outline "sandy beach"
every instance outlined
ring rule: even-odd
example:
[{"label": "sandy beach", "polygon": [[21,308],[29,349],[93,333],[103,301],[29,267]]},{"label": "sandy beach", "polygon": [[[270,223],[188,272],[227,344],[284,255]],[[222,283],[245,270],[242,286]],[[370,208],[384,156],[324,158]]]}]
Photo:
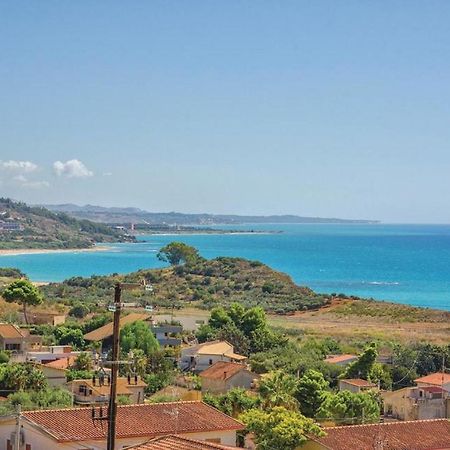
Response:
[{"label": "sandy beach", "polygon": [[83,249],[0,249],[0,256],[12,256],[21,255],[36,254],[59,253],[70,253],[93,252],[106,251],[111,249],[111,247],[105,246],[97,246]]}]

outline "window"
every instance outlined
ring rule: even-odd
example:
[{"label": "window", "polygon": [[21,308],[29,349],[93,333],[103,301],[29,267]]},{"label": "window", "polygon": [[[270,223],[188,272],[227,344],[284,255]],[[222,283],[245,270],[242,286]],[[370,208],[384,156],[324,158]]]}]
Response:
[{"label": "window", "polygon": [[26,444],[25,449],[26,450],[32,450],[31,444]]},{"label": "window", "polygon": [[212,365],[213,364],[213,360],[211,359],[209,359],[209,365]]},{"label": "window", "polygon": [[10,439],[7,439],[6,444],[6,450],[13,450],[12,444]]},{"label": "window", "polygon": [[5,350],[14,351],[20,351],[21,349],[21,344],[19,343],[12,343],[8,344],[9,343],[5,344]]}]

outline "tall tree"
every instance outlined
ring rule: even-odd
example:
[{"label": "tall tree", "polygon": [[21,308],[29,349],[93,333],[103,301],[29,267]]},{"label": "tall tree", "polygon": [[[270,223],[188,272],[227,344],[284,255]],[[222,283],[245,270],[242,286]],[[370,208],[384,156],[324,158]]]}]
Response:
[{"label": "tall tree", "polygon": [[308,369],[298,382],[296,397],[300,404],[300,410],[305,416],[314,418],[315,417],[325,398],[325,394],[329,388],[329,384],[325,379],[322,373],[311,369]]},{"label": "tall tree", "polygon": [[125,325],[121,331],[120,336],[120,343],[121,349],[124,353],[128,353],[133,350],[138,349],[142,350],[147,357],[159,349],[159,344],[156,338],[150,329],[149,325],[143,321],[137,321]]},{"label": "tall tree", "polygon": [[167,245],[161,248],[157,255],[157,258],[164,262],[168,262],[172,265],[176,266],[182,264],[191,264],[199,260],[200,258],[199,254],[197,249],[186,244],[181,242],[172,242]]},{"label": "tall tree", "polygon": [[22,305],[25,322],[28,324],[27,310],[27,306],[37,306],[43,302],[43,297],[38,288],[32,284],[29,280],[25,279],[21,279],[13,282],[8,285],[3,292],[2,297],[8,302],[14,302],[18,303]]},{"label": "tall tree", "polygon": [[344,377],[349,378],[361,378],[367,380],[371,379],[372,372],[378,356],[377,344],[373,342],[366,346],[362,354],[358,358],[357,360],[350,364],[344,374]]}]

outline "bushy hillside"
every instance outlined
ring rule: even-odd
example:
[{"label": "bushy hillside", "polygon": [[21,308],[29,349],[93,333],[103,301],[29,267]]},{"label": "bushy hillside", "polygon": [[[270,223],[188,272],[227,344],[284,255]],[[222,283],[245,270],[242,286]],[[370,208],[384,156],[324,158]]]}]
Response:
[{"label": "bushy hillside", "polygon": [[105,225],[96,223],[86,220],[75,219],[64,213],[55,213],[41,207],[32,207],[20,202],[15,202],[9,199],[0,198],[0,224],[14,225],[16,229],[5,231],[0,228],[0,248],[5,249],[36,248],[56,249],[71,248],[84,248],[92,246],[95,242],[114,242],[134,239],[124,235],[121,231],[113,229]]},{"label": "bushy hillside", "polygon": [[261,305],[265,310],[280,313],[287,313],[299,310],[313,309],[325,305],[330,301],[328,297],[316,294],[310,288],[297,286],[288,275],[273,270],[262,263],[238,258],[222,257],[210,260],[201,260],[193,264],[160,269],[143,270],[122,276],[97,276],[89,278],[75,277],[60,283],[53,283],[43,288],[47,298],[53,298],[58,301],[64,300],[68,303],[83,301],[93,304],[100,303],[105,304],[112,300],[112,287],[116,281],[136,282],[144,280],[151,285],[152,291],[141,289],[126,292],[124,296],[126,301],[136,301],[143,305],[148,304],[180,307],[188,304],[206,308],[237,301],[247,306]]}]

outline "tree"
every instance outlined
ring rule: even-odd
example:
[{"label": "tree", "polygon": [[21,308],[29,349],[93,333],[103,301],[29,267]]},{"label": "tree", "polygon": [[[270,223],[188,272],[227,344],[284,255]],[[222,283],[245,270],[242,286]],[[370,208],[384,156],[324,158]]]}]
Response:
[{"label": "tree", "polygon": [[89,307],[85,304],[81,303],[77,303],[70,309],[69,314],[71,316],[78,318],[84,318],[90,311]]},{"label": "tree", "polygon": [[73,368],[74,370],[83,371],[90,371],[92,368],[92,359],[89,353],[85,352],[81,352],[77,357],[74,362]]},{"label": "tree", "polygon": [[85,345],[85,341],[83,336],[83,332],[78,328],[69,328],[65,326],[59,326],[54,330],[54,334],[58,344],[61,345],[71,345],[78,349],[82,349]]},{"label": "tree", "polygon": [[269,411],[254,409],[249,410],[240,415],[239,418],[246,426],[246,431],[254,433],[258,450],[294,450],[306,442],[311,435],[319,436],[324,435],[320,428],[311,420],[298,413],[290,411],[282,407],[276,407]]},{"label": "tree", "polygon": [[252,395],[242,388],[232,388],[227,393],[220,395],[216,395],[205,393],[202,400],[206,403],[233,417],[236,417],[243,412],[258,406],[260,399]]},{"label": "tree", "polygon": [[337,393],[330,393],[326,394],[325,398],[318,412],[317,417],[336,421],[339,425],[350,424],[374,423],[379,421],[380,415],[380,406],[378,397],[376,393],[372,391],[357,393],[353,393],[349,391],[341,391]]},{"label": "tree", "polygon": [[358,358],[358,359],[350,364],[344,374],[344,378],[360,378],[371,381],[372,372],[378,356],[378,353],[376,343],[370,343],[364,350],[362,354]]},{"label": "tree", "polygon": [[282,406],[287,409],[294,410],[298,409],[298,402],[295,396],[297,389],[297,380],[292,376],[281,371],[276,371],[268,374],[268,375],[261,378],[259,388],[259,392],[262,399],[262,404],[263,408],[272,408],[278,406]]},{"label": "tree", "polygon": [[48,388],[38,391],[19,391],[8,396],[8,402],[13,406],[20,404],[22,409],[26,410],[48,408],[60,408],[67,407],[72,405],[72,397],[71,393],[64,389],[60,388]]},{"label": "tree", "polygon": [[27,306],[35,306],[40,305],[43,301],[43,297],[37,287],[32,284],[29,280],[25,279],[21,279],[13,282],[8,285],[3,292],[3,297],[6,301],[10,303],[14,302],[18,303],[22,305],[25,322],[28,324],[27,310]]},{"label": "tree", "polygon": [[152,332],[148,324],[143,321],[136,321],[132,323],[126,324],[121,331],[120,336],[120,345],[123,352],[128,353],[133,350],[138,349],[142,350],[147,357],[159,349],[159,344],[156,338]]},{"label": "tree", "polygon": [[0,368],[0,391],[9,391],[32,390],[38,391],[47,388],[47,381],[42,371],[36,368],[33,364],[29,363],[22,364],[18,363],[11,364],[3,364]]},{"label": "tree", "polygon": [[296,395],[296,397],[300,404],[300,409],[303,414],[308,417],[314,418],[321,406],[325,398],[325,394],[329,388],[329,384],[320,372],[311,369],[306,371],[304,375],[299,379]]},{"label": "tree", "polygon": [[208,325],[212,328],[217,330],[231,323],[232,323],[232,321],[226,310],[221,306],[214,308],[211,311],[210,318],[208,322]]},{"label": "tree", "polygon": [[221,328],[216,334],[216,338],[223,341],[227,341],[229,343],[233,346],[235,352],[242,355],[249,355],[250,343],[249,339],[245,335],[241,329],[237,327],[234,323],[229,323]]},{"label": "tree", "polygon": [[157,255],[158,259],[165,262],[169,262],[171,265],[176,266],[182,264],[191,264],[197,262],[200,258],[199,254],[197,249],[186,244],[181,242],[173,242],[161,248]]}]

